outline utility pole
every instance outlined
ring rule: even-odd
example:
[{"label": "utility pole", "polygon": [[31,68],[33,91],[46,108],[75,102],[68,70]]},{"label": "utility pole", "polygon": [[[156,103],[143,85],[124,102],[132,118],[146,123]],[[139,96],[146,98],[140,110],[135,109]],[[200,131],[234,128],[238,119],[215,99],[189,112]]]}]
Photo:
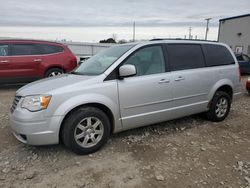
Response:
[{"label": "utility pole", "polygon": [[135,22],[133,22],[133,42],[135,42]]},{"label": "utility pole", "polygon": [[209,21],[213,18],[207,18],[205,19],[207,23],[206,22],[206,27],[205,40],[207,40],[207,37],[209,29]]},{"label": "utility pole", "polygon": [[189,27],[189,39],[192,39],[191,30],[192,32],[192,27]]}]

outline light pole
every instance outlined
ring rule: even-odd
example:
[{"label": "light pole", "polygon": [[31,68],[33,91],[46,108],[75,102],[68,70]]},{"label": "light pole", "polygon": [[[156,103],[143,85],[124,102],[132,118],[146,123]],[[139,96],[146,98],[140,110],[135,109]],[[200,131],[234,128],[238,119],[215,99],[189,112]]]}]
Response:
[{"label": "light pole", "polygon": [[205,40],[207,40],[207,37],[209,29],[209,21],[213,18],[207,18],[205,19],[207,23],[206,26]]},{"label": "light pole", "polygon": [[191,35],[192,29],[192,27],[189,27],[189,39],[192,39],[192,33]]},{"label": "light pole", "polygon": [[135,22],[133,22],[133,42],[135,42]]}]

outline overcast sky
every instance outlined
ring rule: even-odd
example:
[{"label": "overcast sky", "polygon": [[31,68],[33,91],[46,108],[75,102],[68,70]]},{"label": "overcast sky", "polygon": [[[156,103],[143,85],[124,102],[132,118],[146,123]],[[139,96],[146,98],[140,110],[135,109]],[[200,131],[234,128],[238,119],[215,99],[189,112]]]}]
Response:
[{"label": "overcast sky", "polygon": [[193,38],[204,39],[206,23],[204,19],[209,17],[213,18],[209,23],[210,28],[208,36],[208,40],[217,40],[218,32],[219,19],[234,16],[250,13],[250,0],[0,0],[0,37],[26,38],[52,40],[61,40],[63,39],[75,41],[96,42],[103,39],[108,38],[115,34],[118,40],[123,39],[130,40],[133,36],[132,23],[136,21],[136,39],[169,38],[186,38],[189,34],[189,27],[192,27],[192,34]]},{"label": "overcast sky", "polygon": [[1,9],[0,14],[0,26],[16,26],[20,27],[27,26],[40,26],[53,27],[57,26],[74,27],[103,27],[116,27],[131,26],[132,22],[135,21],[137,26],[150,27],[204,27],[205,23],[204,19],[208,17],[213,17],[210,26],[217,27],[219,19],[232,16],[250,13],[250,0],[0,0]]}]

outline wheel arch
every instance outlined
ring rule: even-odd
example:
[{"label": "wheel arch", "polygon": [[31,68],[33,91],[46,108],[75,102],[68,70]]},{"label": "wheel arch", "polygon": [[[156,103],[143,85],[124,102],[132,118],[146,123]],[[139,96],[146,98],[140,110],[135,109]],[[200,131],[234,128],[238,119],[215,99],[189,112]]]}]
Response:
[{"label": "wheel arch", "polygon": [[208,99],[209,103],[208,101],[208,105],[207,107],[209,108],[211,104],[211,102],[214,96],[217,91],[223,91],[229,94],[229,95],[231,99],[232,102],[233,96],[233,84],[230,80],[224,79],[225,80],[221,80],[215,84],[213,88],[211,90],[208,96],[209,97]]},{"label": "wheel arch", "polygon": [[59,142],[62,142],[62,132],[64,125],[64,123],[68,116],[70,115],[80,108],[87,107],[94,107],[99,109],[103,111],[108,117],[110,121],[111,125],[110,133],[113,133],[115,129],[115,122],[114,115],[111,110],[111,109],[106,106],[106,105],[99,103],[98,103],[92,102],[94,103],[90,103],[82,104],[80,105],[75,107],[69,111],[67,112],[62,121],[60,126],[59,133]]},{"label": "wheel arch", "polygon": [[232,101],[233,95],[233,88],[229,85],[224,85],[220,87],[216,90],[216,92],[219,91],[223,91],[227,93],[227,95],[228,93]]}]

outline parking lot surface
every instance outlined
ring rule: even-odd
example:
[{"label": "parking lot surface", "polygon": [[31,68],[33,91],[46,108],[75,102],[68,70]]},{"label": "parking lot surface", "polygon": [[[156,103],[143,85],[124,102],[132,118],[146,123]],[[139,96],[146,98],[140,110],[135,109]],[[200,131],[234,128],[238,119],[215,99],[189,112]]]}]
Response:
[{"label": "parking lot surface", "polygon": [[[105,187],[109,188],[122,187],[203,187],[250,187],[250,96],[243,90],[243,95],[232,104],[231,112],[225,121],[217,123],[210,122],[197,115],[146,127],[132,130],[113,135],[104,148],[93,154],[85,156],[79,156],[66,150],[62,145],[37,147],[28,146],[18,142],[11,133],[9,125],[8,114],[15,92],[19,86],[5,86],[0,89],[0,187],[81,187]],[[244,76],[242,79],[243,86],[248,77]]]}]

